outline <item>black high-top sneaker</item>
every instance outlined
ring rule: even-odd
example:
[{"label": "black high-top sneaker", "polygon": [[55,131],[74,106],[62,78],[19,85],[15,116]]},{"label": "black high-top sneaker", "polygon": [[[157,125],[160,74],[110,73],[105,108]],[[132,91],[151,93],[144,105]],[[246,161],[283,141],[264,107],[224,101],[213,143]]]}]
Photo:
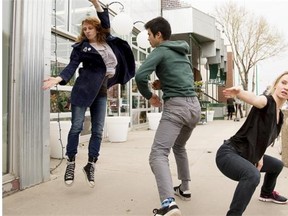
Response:
[{"label": "black high-top sneaker", "polygon": [[180,199],[185,200],[183,201],[187,201],[191,200],[191,192],[189,191],[182,191],[180,188],[181,185],[174,187],[174,194],[180,197]]},{"label": "black high-top sneaker", "polygon": [[83,170],[85,177],[86,181],[91,188],[93,188],[95,185],[94,178],[95,164],[97,160],[97,158],[95,157],[89,157],[87,165],[84,168],[83,166]]},{"label": "black high-top sneaker", "polygon": [[68,158],[67,161],[67,165],[64,177],[64,181],[66,186],[70,186],[72,185],[74,181],[74,177],[75,163],[75,155],[74,157]]}]

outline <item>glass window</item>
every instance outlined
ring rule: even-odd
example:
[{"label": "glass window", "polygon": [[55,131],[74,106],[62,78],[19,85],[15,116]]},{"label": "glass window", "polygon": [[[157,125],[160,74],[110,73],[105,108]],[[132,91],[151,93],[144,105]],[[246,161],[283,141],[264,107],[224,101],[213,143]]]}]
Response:
[{"label": "glass window", "polygon": [[128,83],[124,85],[121,85],[120,102],[120,110],[121,116],[129,116],[130,110],[130,105],[129,107],[130,101],[130,92],[129,83]]},{"label": "glass window", "polygon": [[71,112],[70,94],[70,91],[63,91],[55,90],[51,90],[50,93],[50,111],[51,113],[66,112]]},{"label": "glass window", "polygon": [[[52,21],[51,19],[52,26],[56,27],[58,29],[65,30],[63,31],[68,31],[68,5],[69,1],[67,0],[58,0],[56,1],[52,1],[52,17],[51,15]],[[56,15],[56,20],[55,18]],[[55,4],[56,2],[56,6]],[[55,10],[56,8],[56,12]]]},{"label": "glass window", "polygon": [[55,60],[57,54],[58,63],[60,61],[64,63],[68,63],[69,61],[70,55],[72,50],[72,46],[75,42],[73,41],[58,35],[57,35],[55,39],[55,34],[52,33],[51,40],[51,58]]},{"label": "glass window", "polygon": [[3,1],[3,7],[6,10],[2,10],[2,17],[6,17],[2,21],[2,174],[6,174],[9,173],[9,169],[10,147],[8,137],[9,132],[8,128],[9,116],[9,105],[10,101],[9,100],[10,78],[9,73],[10,75],[10,69],[9,67],[11,59],[10,60],[11,39],[12,29],[13,11],[13,7],[14,1]]},{"label": "glass window", "polygon": [[[51,76],[55,76],[59,75],[62,70],[66,67],[69,62],[72,49],[72,44],[74,44],[74,41],[52,33],[51,38],[51,60],[51,72]],[[52,88],[50,92],[50,112],[52,113],[67,112],[71,112],[71,104],[70,100],[71,90],[72,88],[64,90],[63,91],[62,86],[57,86],[57,88]],[[73,78],[68,82],[66,86],[73,86],[75,82],[77,74],[77,70]],[[57,60],[57,65],[56,63]]]},{"label": "glass window", "polygon": [[70,31],[73,35],[74,34],[78,35],[81,29],[80,30],[82,20],[87,16],[96,16],[96,11],[94,7],[91,2],[85,1],[77,1],[73,0],[75,1],[71,1],[71,10],[70,8],[71,14],[71,25],[69,28],[69,33]]}]

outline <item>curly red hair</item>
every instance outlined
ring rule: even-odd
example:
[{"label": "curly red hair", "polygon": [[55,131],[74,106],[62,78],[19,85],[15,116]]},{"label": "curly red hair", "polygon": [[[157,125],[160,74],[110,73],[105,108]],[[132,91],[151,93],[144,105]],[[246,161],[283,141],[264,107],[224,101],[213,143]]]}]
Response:
[{"label": "curly red hair", "polygon": [[106,37],[109,32],[110,34],[110,29],[106,29],[101,26],[101,22],[99,18],[95,17],[88,17],[83,20],[81,25],[82,25],[81,31],[79,36],[77,37],[76,42],[81,42],[86,39],[87,39],[84,33],[83,28],[83,23],[90,24],[95,27],[96,31],[97,31],[96,40],[101,43],[106,41]]}]

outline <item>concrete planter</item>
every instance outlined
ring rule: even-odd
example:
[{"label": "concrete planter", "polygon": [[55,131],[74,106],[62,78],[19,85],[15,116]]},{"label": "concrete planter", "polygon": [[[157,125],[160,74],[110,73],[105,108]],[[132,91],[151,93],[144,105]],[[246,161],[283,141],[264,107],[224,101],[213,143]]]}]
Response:
[{"label": "concrete planter", "polygon": [[207,122],[212,122],[214,118],[214,115],[215,111],[213,110],[208,110],[207,113]]},{"label": "concrete planter", "polygon": [[65,157],[65,151],[67,143],[67,139],[69,131],[71,126],[71,122],[69,121],[60,121],[61,134],[62,146],[61,145],[60,138],[59,125],[57,121],[51,121],[50,124],[50,156],[53,158],[60,159]]},{"label": "concrete planter", "polygon": [[108,140],[111,142],[123,142],[127,141],[128,132],[130,120],[131,119],[130,116],[117,116],[113,117],[106,117],[107,129],[108,136]]},{"label": "concrete planter", "polygon": [[152,130],[157,130],[162,114],[163,113],[147,113],[147,116],[149,125],[149,129]]}]

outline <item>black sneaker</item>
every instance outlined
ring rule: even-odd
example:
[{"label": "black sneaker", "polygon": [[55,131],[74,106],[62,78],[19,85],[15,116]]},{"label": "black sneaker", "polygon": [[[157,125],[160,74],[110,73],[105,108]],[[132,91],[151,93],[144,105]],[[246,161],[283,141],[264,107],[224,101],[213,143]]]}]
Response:
[{"label": "black sneaker", "polygon": [[273,191],[272,194],[268,195],[265,195],[261,194],[259,198],[260,201],[269,202],[273,202],[279,204],[286,204],[287,202],[287,198],[283,197],[284,196],[279,195],[279,193],[275,191]]},{"label": "black sneaker", "polygon": [[191,200],[191,192],[189,191],[182,191],[180,188],[181,185],[174,187],[174,194],[178,196],[181,199],[185,201],[187,201]]},{"label": "black sneaker", "polygon": [[182,215],[181,212],[175,202],[172,202],[168,205],[170,206],[159,208],[161,209],[155,209],[153,210],[154,216],[180,216]]},{"label": "black sneaker", "polygon": [[82,168],[84,169],[83,170],[85,177],[85,178],[89,186],[92,188],[95,186],[94,177],[94,173],[95,167],[94,169],[95,163],[91,162],[88,162],[86,166]]},{"label": "black sneaker", "polygon": [[64,177],[64,181],[66,186],[72,186],[72,185],[74,181],[74,176],[75,164],[75,160],[72,160],[68,159],[67,161],[67,165]]}]

